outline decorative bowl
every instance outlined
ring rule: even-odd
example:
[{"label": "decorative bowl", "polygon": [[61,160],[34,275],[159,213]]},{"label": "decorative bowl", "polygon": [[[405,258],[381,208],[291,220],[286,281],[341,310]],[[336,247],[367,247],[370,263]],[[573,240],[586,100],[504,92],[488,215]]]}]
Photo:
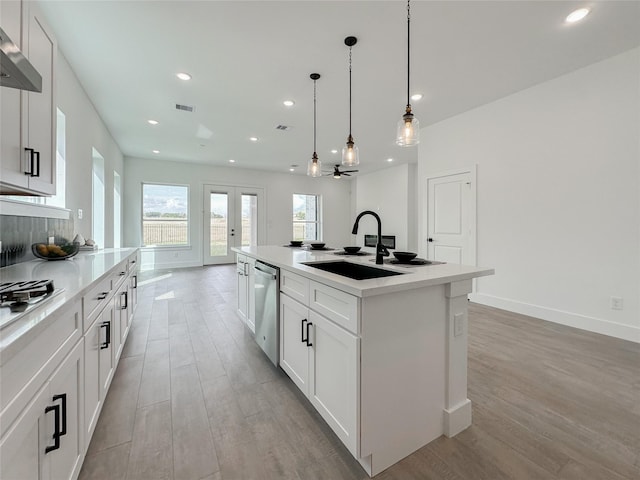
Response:
[{"label": "decorative bowl", "polygon": [[53,244],[49,245],[42,243],[32,244],[32,253],[38,258],[48,260],[62,260],[70,258],[74,256],[78,253],[80,245],[78,244],[68,244],[59,245]]},{"label": "decorative bowl", "polygon": [[417,255],[417,253],[409,252],[404,252],[394,251],[393,254],[396,259],[400,262],[409,262],[414,259]]},{"label": "decorative bowl", "polygon": [[312,249],[323,249],[325,245],[325,243],[317,242],[313,242],[311,243],[310,244]]},{"label": "decorative bowl", "polygon": [[343,247],[344,251],[349,254],[354,254],[358,253],[361,249],[361,247],[357,246],[346,246],[348,247]]},{"label": "decorative bowl", "polygon": [[297,247],[298,247],[302,246],[303,242],[304,241],[296,240],[291,240],[290,242],[290,246]]}]

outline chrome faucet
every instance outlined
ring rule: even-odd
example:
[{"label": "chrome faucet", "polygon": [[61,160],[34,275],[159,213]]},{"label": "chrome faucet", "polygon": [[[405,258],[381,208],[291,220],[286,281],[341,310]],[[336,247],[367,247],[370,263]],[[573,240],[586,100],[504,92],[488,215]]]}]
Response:
[{"label": "chrome faucet", "polygon": [[352,230],[352,234],[357,234],[359,222],[361,218],[365,215],[369,214],[375,217],[378,227],[377,234],[376,255],[375,264],[383,264],[383,256],[388,256],[389,252],[386,247],[383,246],[382,241],[382,233],[381,220],[379,216],[375,212],[371,211],[363,211],[358,215],[356,219]]}]

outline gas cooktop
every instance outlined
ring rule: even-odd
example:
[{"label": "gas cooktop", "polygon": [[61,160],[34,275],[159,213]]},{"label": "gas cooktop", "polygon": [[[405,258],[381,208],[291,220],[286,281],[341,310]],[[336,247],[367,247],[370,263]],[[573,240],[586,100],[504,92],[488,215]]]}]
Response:
[{"label": "gas cooktop", "polygon": [[65,289],[56,289],[53,284],[53,280],[36,280],[32,281],[6,282],[0,283],[0,329],[24,316],[26,313],[61,293]]}]

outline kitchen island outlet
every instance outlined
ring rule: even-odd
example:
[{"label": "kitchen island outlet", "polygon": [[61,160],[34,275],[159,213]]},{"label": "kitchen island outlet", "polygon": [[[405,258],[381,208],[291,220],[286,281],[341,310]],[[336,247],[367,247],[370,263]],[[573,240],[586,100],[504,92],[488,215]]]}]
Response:
[{"label": "kitchen island outlet", "polygon": [[[472,278],[494,274],[492,269],[450,264],[428,265],[422,267],[374,266],[400,274],[359,280],[315,268],[308,263],[337,261],[335,256],[321,252],[299,250],[275,246],[235,248],[240,257],[264,261],[281,269],[279,313],[280,350],[279,365],[300,389],[370,476],[375,475],[442,435],[453,436],[471,425],[471,403],[467,397],[467,295],[472,289]],[[360,265],[375,266],[366,257],[348,261]]]}]

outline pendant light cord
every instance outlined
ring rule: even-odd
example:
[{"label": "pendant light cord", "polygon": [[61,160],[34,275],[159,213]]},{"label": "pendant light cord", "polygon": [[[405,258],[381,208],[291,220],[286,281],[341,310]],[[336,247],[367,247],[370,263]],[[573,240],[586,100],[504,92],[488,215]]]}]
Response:
[{"label": "pendant light cord", "polygon": [[316,146],[316,84],[317,80],[314,80],[314,155],[317,151]]},{"label": "pendant light cord", "polygon": [[352,82],[351,78],[352,72],[352,47],[349,47],[349,136],[351,136],[352,130],[352,124],[351,120],[352,112],[351,114],[352,104]]},{"label": "pendant light cord", "polygon": [[411,106],[410,105],[410,0],[408,0],[407,3],[407,107]]}]

